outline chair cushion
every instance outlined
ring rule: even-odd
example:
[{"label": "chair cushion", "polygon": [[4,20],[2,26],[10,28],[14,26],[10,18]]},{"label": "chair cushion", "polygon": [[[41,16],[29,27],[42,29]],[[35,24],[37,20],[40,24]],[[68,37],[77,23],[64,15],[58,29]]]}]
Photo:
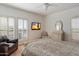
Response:
[{"label": "chair cushion", "polygon": [[10,46],[5,42],[1,42],[0,45],[3,46]]},{"label": "chair cushion", "polygon": [[3,42],[8,42],[10,40],[6,37],[8,36],[2,36]]},{"label": "chair cushion", "polygon": [[7,46],[8,47],[10,45],[6,44],[0,44],[2,46]]},{"label": "chair cushion", "polygon": [[8,44],[5,42],[1,42],[0,44]]},{"label": "chair cushion", "polygon": [[0,44],[3,45],[8,45],[6,46],[11,47],[15,44],[13,43],[1,42]]},{"label": "chair cushion", "polygon": [[12,47],[14,44],[15,43],[8,43],[9,47]]},{"label": "chair cushion", "polygon": [[3,42],[2,36],[0,36],[0,42]]}]

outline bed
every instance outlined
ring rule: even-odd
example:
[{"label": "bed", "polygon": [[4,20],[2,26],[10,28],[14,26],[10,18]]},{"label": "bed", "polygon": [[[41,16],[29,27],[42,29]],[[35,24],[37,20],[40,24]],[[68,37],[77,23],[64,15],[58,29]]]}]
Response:
[{"label": "bed", "polygon": [[26,45],[26,46],[23,50],[21,55],[24,56],[79,56],[79,43],[74,43],[76,42],[72,43],[74,42],[64,41],[59,41],[53,40],[50,38],[44,38],[40,39],[38,41],[34,42],[32,42]]}]

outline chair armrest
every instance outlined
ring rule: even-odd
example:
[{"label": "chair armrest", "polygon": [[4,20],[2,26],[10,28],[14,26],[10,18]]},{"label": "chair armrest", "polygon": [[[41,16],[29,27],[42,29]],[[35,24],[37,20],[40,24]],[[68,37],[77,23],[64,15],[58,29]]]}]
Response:
[{"label": "chair armrest", "polygon": [[7,52],[9,48],[8,45],[2,44],[0,44],[0,53],[6,53]]}]

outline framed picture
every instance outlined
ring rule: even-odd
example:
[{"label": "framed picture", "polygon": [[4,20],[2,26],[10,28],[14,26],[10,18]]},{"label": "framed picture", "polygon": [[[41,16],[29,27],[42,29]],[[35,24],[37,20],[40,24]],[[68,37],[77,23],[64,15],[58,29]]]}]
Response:
[{"label": "framed picture", "polygon": [[38,22],[32,22],[31,27],[32,30],[40,30],[41,28],[41,24]]}]

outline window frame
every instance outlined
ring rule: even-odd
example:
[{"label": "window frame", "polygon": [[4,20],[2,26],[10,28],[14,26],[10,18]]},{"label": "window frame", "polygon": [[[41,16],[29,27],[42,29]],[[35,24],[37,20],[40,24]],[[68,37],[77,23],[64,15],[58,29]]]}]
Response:
[{"label": "window frame", "polygon": [[74,17],[76,18],[72,18],[70,23],[71,25],[70,24],[71,29],[70,27],[71,32],[70,30],[71,36],[71,38],[74,40],[79,40],[77,37],[78,37],[79,32],[79,28],[73,28],[72,25],[72,21],[78,19],[79,19],[79,17]]},{"label": "window frame", "polygon": [[[27,21],[27,28],[26,32],[27,36],[26,38],[28,39],[28,35],[29,31],[28,29],[29,29],[28,23],[29,25],[28,20],[29,19],[25,18],[18,17],[8,16],[0,16],[1,17],[5,17],[7,20],[7,28],[6,32],[8,37],[9,37],[9,29],[8,31],[9,27],[9,18],[13,18],[14,20],[15,25],[14,23],[15,34],[15,38],[18,38],[18,19],[20,19],[18,18],[23,19]],[[24,40],[23,38],[22,40]],[[20,39],[19,40],[20,42]]]},{"label": "window frame", "polygon": [[[26,31],[27,34],[28,32],[28,24],[28,20],[27,20],[24,18],[18,18],[18,21],[21,20],[23,21],[23,25],[22,23],[23,29],[21,30],[20,31],[22,31],[22,37],[24,34],[23,32]],[[24,26],[24,20],[26,20],[27,22],[27,29],[25,31]],[[17,26],[18,30],[17,28],[19,34],[19,29]],[[19,21],[17,24],[18,26]],[[28,38],[28,33],[27,35]],[[22,40],[21,38],[20,40]],[[23,37],[23,39],[24,39],[24,38]]]}]

